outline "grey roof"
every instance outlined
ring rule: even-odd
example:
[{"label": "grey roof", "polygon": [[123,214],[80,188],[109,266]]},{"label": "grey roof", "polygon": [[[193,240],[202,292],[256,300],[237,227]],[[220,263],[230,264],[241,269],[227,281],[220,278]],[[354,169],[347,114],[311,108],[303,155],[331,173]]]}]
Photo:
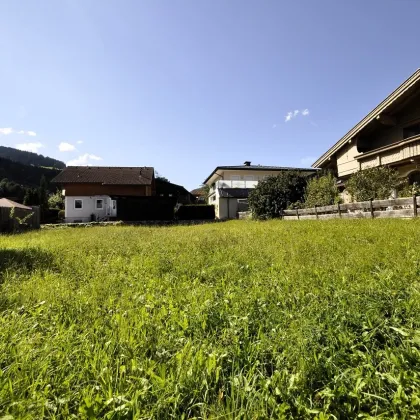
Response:
[{"label": "grey roof", "polygon": [[32,210],[32,208],[21,204],[13,201],[6,198],[0,198],[0,207],[12,208],[12,207],[24,209],[28,210]]},{"label": "grey roof", "polygon": [[218,191],[220,197],[223,198],[248,198],[249,194],[252,189],[250,188],[219,188]]},{"label": "grey roof", "polygon": [[319,169],[309,168],[302,168],[290,167],[274,166],[252,165],[238,165],[236,166],[219,166],[215,168],[212,172],[206,179],[204,182],[204,184],[210,179],[217,170],[247,170],[268,171],[292,171],[307,172],[314,173]]},{"label": "grey roof", "polygon": [[64,184],[69,183],[98,183],[106,185],[112,184],[115,185],[151,185],[154,174],[154,168],[150,167],[103,167],[81,166],[69,166],[62,170],[51,182]]}]

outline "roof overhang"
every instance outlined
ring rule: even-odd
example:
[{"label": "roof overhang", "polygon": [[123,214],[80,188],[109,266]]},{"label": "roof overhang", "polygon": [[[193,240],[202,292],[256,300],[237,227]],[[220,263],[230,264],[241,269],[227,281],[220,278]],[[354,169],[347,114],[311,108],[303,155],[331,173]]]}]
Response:
[{"label": "roof overhang", "polygon": [[403,83],[392,93],[344,136],[333,146],[316,161],[312,165],[313,168],[321,167],[340,149],[347,143],[353,139],[360,131],[373,121],[381,118],[381,114],[383,113],[396,101],[402,97],[415,85],[420,81],[420,69],[419,69]]},{"label": "roof overhang", "polygon": [[259,167],[253,166],[252,167],[244,165],[245,166],[234,166],[236,167],[220,166],[216,167],[213,171],[205,180],[202,184],[206,184],[214,175],[223,176],[216,171],[239,171],[243,170],[248,171],[254,171],[277,172],[291,171],[302,172],[306,172],[313,173],[318,170],[315,168],[302,168],[284,167],[280,167],[276,168],[263,166]]}]

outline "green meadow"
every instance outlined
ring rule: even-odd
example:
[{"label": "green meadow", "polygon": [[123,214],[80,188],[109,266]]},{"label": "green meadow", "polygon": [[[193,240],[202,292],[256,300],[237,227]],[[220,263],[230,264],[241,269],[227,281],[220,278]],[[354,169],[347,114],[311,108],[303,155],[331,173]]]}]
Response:
[{"label": "green meadow", "polygon": [[0,418],[7,419],[265,419],[269,418],[318,419],[374,418],[393,419],[419,418],[420,404],[420,220],[383,220],[279,221],[236,221],[195,226],[155,227],[131,227],[119,226],[44,230],[0,238]]}]

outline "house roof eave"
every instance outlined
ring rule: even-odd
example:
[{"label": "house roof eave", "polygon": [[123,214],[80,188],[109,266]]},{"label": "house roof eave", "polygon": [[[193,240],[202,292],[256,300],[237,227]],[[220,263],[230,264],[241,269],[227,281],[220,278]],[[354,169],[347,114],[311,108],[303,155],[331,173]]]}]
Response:
[{"label": "house roof eave", "polygon": [[314,162],[312,166],[313,168],[322,167],[332,155],[336,152],[359,132],[369,124],[399,98],[405,94],[407,90],[414,86],[418,82],[420,81],[420,68],[404,82],[366,116],[343,137]]}]

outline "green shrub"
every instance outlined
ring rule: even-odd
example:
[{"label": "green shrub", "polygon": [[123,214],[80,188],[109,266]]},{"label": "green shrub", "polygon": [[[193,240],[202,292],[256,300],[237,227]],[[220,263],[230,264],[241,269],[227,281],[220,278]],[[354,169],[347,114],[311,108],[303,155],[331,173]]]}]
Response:
[{"label": "green shrub", "polygon": [[272,218],[279,217],[281,210],[287,209],[291,205],[303,201],[305,189],[307,181],[307,176],[297,171],[285,171],[276,176],[269,177],[259,182],[255,189],[252,190],[249,196],[249,206],[255,218]]},{"label": "green shrub", "polygon": [[56,192],[48,197],[48,207],[51,209],[63,209],[64,207],[64,198],[60,190],[57,190]]},{"label": "green shrub", "polygon": [[352,197],[353,201],[365,201],[371,199],[388,199],[394,189],[398,189],[399,185],[403,182],[399,176],[399,172],[394,169],[383,166],[381,167],[368,168],[357,172],[350,177],[346,184],[346,189]]},{"label": "green shrub", "polygon": [[305,199],[304,207],[308,208],[313,207],[317,205],[321,206],[325,206],[329,205],[336,204],[340,201],[339,192],[336,179],[332,173],[324,173],[324,174],[309,180],[306,188]]},{"label": "green shrub", "polygon": [[58,213],[58,219],[62,220],[63,219],[65,218],[65,210],[60,210]]},{"label": "green shrub", "polygon": [[415,181],[411,186],[409,183],[407,178],[405,181],[401,182],[401,183],[397,189],[397,195],[402,198],[405,197],[410,197],[413,195],[418,195],[420,192],[420,187]]}]

